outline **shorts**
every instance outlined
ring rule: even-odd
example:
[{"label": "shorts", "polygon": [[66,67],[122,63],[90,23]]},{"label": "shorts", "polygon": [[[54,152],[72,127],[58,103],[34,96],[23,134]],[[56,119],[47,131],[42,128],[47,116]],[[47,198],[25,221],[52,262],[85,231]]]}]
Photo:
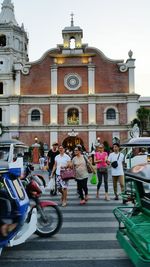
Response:
[{"label": "shorts", "polygon": [[69,182],[70,181],[66,181],[62,180],[62,179],[60,175],[56,175],[56,184],[58,189],[64,188],[68,188]]}]

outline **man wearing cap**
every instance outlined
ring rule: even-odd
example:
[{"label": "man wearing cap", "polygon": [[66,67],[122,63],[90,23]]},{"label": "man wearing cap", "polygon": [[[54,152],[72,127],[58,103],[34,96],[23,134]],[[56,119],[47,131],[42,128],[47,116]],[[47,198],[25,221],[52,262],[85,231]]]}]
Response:
[{"label": "man wearing cap", "polygon": [[[58,147],[58,143],[56,142],[55,141],[52,145],[52,147],[48,152],[47,156],[48,160],[48,161],[47,165],[48,163],[49,176],[51,176],[51,173],[55,162],[55,158],[59,153]],[[55,195],[57,191],[56,184],[56,180],[55,182],[55,190],[51,190],[50,194],[51,193],[53,195]]]}]

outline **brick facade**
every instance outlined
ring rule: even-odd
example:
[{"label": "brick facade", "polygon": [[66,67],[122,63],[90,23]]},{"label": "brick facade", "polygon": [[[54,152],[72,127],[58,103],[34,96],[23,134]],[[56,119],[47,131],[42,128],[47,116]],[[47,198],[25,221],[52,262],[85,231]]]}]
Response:
[{"label": "brick facade", "polygon": [[[59,143],[69,144],[72,137],[72,143],[81,142],[87,150],[90,150],[91,144],[96,142],[96,138],[100,137],[102,142],[107,141],[111,146],[113,137],[117,134],[122,141],[128,138],[129,111],[128,110],[128,99],[131,97],[129,79],[130,71],[129,66],[132,62],[132,58],[125,63],[121,60],[112,60],[106,57],[101,51],[96,48],[91,48],[83,44],[79,50],[75,49],[71,49],[65,50],[62,44],[55,49],[50,50],[44,54],[42,58],[32,63],[27,63],[28,73],[21,72],[21,97],[19,122],[21,129],[19,135],[26,143],[32,143],[35,135],[42,143],[47,143],[49,147],[56,138]],[[39,110],[42,119],[38,122],[30,120],[31,110]],[[108,109],[115,111],[115,117],[106,118]],[[73,117],[69,118],[74,113],[78,121],[73,122]],[[128,61],[131,63],[128,65]]]},{"label": "brick facade", "polygon": [[[121,142],[129,137],[129,126],[131,121],[136,115],[136,111],[138,107],[138,100],[139,96],[135,94],[134,83],[134,65],[135,59],[132,58],[133,52],[129,51],[127,60],[113,60],[104,55],[98,48],[94,48],[82,43],[83,33],[82,29],[78,26],[74,26],[73,18],[70,26],[65,27],[62,31],[63,43],[45,52],[43,56],[34,62],[30,62],[28,58],[28,38],[24,28],[15,21],[11,21],[14,16],[14,12],[11,6],[11,2],[4,6],[6,18],[2,18],[3,21],[0,25],[0,32],[6,36],[11,38],[6,38],[6,44],[0,50],[0,56],[4,57],[0,78],[3,88],[2,96],[0,100],[1,124],[7,129],[3,135],[4,140],[15,136],[28,145],[34,144],[34,138],[37,137],[39,141],[45,143],[50,147],[54,141],[66,144],[77,144],[79,141],[88,151],[99,136],[102,142],[107,140],[111,146],[113,137],[119,137]],[[16,50],[16,41],[20,40],[19,50]],[[5,23],[8,19],[8,14],[10,15],[10,23]],[[74,38],[74,47],[70,44]],[[9,67],[7,62],[10,62]]]}]

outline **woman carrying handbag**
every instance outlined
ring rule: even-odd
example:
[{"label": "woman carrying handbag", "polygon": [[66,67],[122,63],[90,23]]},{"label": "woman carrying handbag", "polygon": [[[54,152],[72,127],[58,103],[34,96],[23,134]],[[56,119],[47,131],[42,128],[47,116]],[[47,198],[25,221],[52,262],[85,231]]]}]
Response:
[{"label": "woman carrying handbag", "polygon": [[68,180],[63,180],[61,176],[61,169],[66,168],[71,166],[71,160],[69,156],[65,153],[65,150],[63,146],[61,144],[58,148],[60,154],[55,157],[55,161],[50,178],[52,178],[56,170],[56,182],[58,191],[61,193],[61,199],[62,205],[64,208],[67,204],[67,198],[68,184]]},{"label": "woman carrying handbag", "polygon": [[76,146],[78,147],[75,147],[74,152],[75,155],[72,160],[73,166],[75,168],[76,174],[76,178],[78,191],[80,198],[80,205],[82,205],[86,203],[87,200],[88,202],[88,189],[87,185],[88,177],[87,164],[85,159],[83,155],[82,154],[82,148],[80,146]]}]

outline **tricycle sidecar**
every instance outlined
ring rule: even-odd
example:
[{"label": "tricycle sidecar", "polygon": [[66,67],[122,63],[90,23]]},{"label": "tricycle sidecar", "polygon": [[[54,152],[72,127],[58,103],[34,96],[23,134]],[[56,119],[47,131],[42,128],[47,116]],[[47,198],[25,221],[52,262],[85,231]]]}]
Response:
[{"label": "tricycle sidecar", "polygon": [[134,166],[143,163],[148,163],[146,162],[150,161],[150,137],[139,137],[137,138],[132,138],[126,142],[122,143],[121,145],[122,151],[121,151],[125,156],[125,164],[127,169],[128,169]]},{"label": "tricycle sidecar", "polygon": [[136,267],[150,267],[150,164],[139,164],[126,171],[125,174],[133,183],[136,191],[136,204],[131,206],[127,206],[115,208],[113,212],[119,224],[119,227],[117,233],[117,238],[120,244],[125,251]]},{"label": "tricycle sidecar", "polygon": [[[125,170],[130,168],[139,164],[147,163],[149,162],[150,164],[150,137],[139,137],[137,138],[133,138],[126,142],[122,144],[121,145],[122,151],[120,151],[124,154]],[[125,174],[125,189],[122,195],[123,200],[127,202],[130,201],[134,203],[135,203],[135,199],[136,191],[133,185],[133,181],[128,177]]]}]

